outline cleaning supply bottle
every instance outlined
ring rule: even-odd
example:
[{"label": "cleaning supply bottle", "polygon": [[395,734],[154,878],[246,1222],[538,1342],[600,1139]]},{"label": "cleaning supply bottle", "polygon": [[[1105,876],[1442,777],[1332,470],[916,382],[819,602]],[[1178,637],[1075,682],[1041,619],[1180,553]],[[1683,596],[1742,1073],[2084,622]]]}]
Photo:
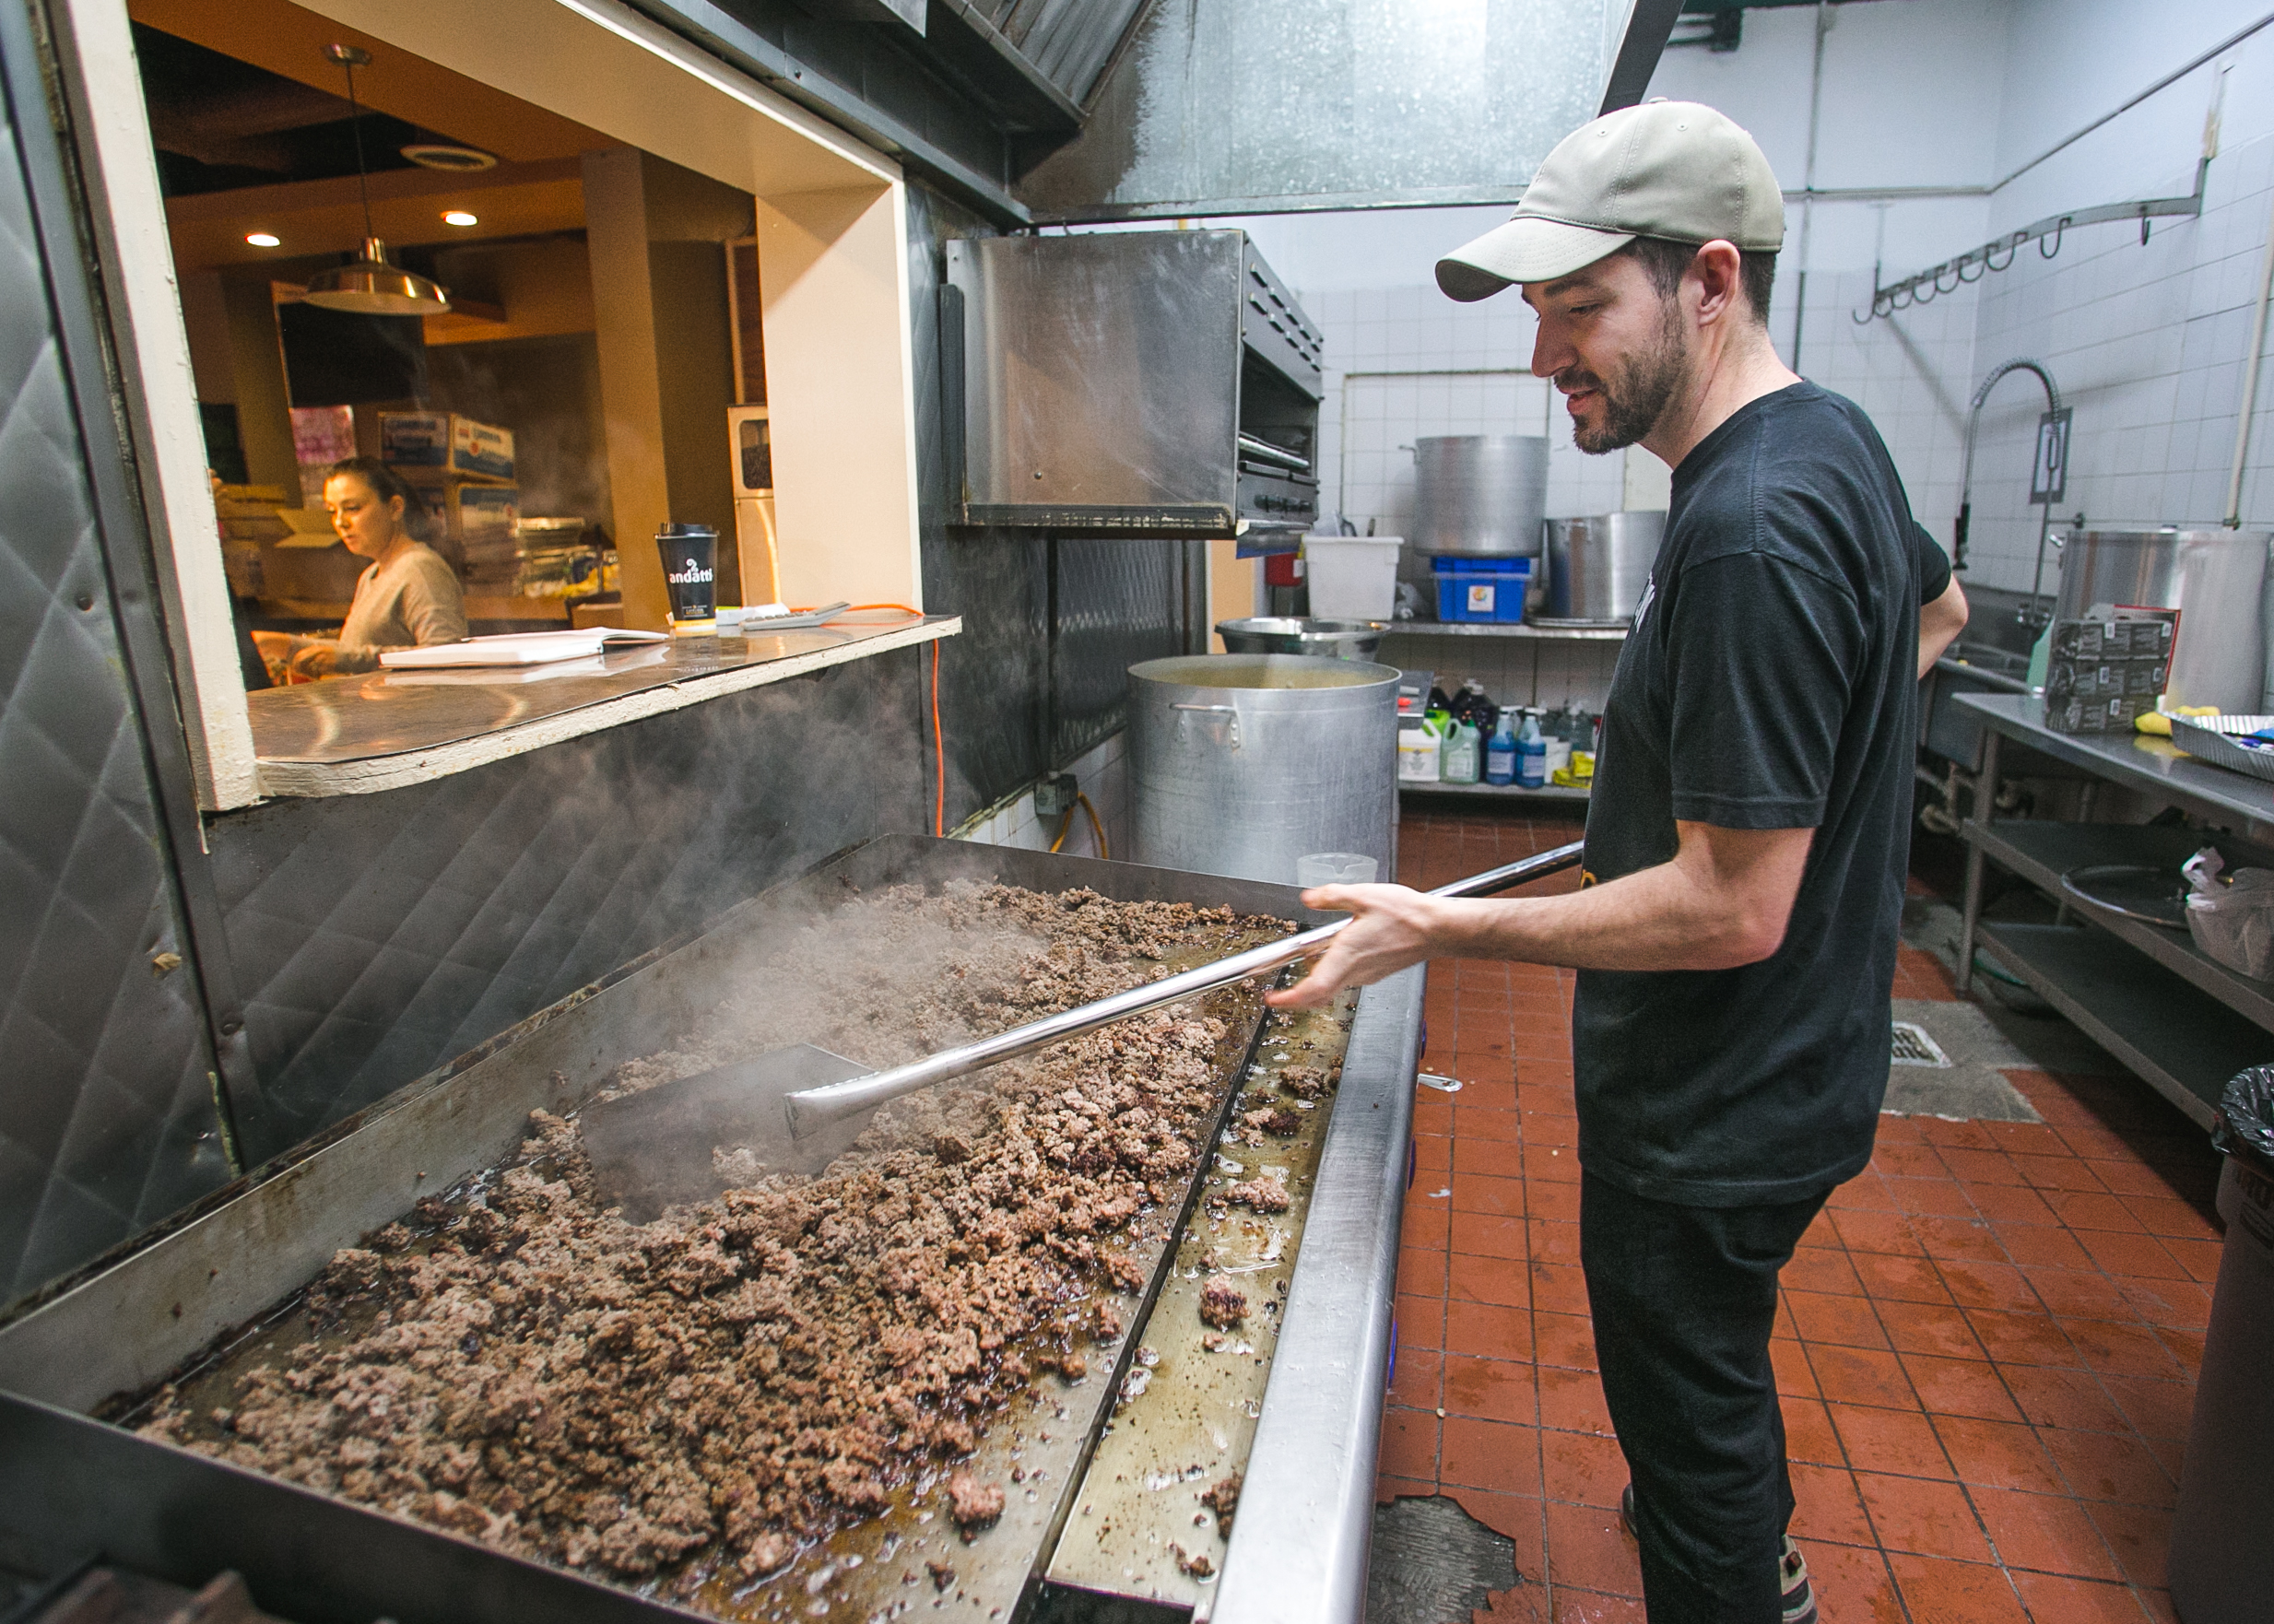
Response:
[{"label": "cleaning supply bottle", "polygon": [[1496,725],[1485,752],[1484,781],[1490,784],[1506,785],[1514,783],[1517,770],[1517,748],[1512,709],[1503,708],[1499,712]]},{"label": "cleaning supply bottle", "polygon": [[1442,770],[1443,782],[1453,783],[1476,783],[1481,777],[1481,738],[1478,728],[1465,718],[1454,722],[1445,740]]},{"label": "cleaning supply bottle", "polygon": [[1537,712],[1528,709],[1525,712],[1522,731],[1516,740],[1517,782],[1523,788],[1533,789],[1543,787],[1546,782],[1546,744],[1540,730]]}]

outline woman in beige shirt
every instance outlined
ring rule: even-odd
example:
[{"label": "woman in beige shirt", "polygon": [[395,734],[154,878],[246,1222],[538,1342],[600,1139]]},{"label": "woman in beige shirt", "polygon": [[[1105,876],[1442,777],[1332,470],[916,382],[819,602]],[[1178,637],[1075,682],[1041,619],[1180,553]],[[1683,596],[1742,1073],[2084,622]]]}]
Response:
[{"label": "woman in beige shirt", "polygon": [[374,670],[382,649],[455,642],[468,634],[462,594],[452,566],[409,534],[405,514],[418,499],[398,473],[374,458],[356,457],[333,465],[325,483],[323,502],[341,540],[352,551],[373,561],[359,580],[349,612],[336,638],[289,638],[289,665],[301,677],[317,677]]}]

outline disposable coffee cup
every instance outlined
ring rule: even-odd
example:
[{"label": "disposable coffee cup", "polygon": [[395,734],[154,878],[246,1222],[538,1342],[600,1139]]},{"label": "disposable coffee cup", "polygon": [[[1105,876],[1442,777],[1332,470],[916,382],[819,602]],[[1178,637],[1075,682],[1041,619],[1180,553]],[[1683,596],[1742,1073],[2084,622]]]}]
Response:
[{"label": "disposable coffee cup", "polygon": [[717,532],[709,526],[689,524],[666,524],[659,529],[656,539],[668,591],[670,618],[674,635],[714,635],[717,630],[715,588]]},{"label": "disposable coffee cup", "polygon": [[1378,874],[1378,861],[1371,855],[1347,853],[1321,853],[1301,855],[1296,862],[1296,885],[1305,888],[1326,885],[1373,883]]}]

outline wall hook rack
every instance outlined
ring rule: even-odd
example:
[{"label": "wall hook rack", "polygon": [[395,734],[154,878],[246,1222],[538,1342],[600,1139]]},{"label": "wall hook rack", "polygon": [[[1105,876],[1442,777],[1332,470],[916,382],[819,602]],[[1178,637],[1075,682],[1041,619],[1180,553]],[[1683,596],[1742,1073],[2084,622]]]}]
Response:
[{"label": "wall hook rack", "polygon": [[1858,326],[1915,305],[1924,305],[1962,285],[1979,281],[1985,274],[2008,270],[2020,248],[2034,241],[2041,257],[2049,260],[2058,255],[2068,229],[2118,220],[2138,220],[2142,246],[2148,243],[2153,217],[2200,217],[2209,159],[2199,159],[2193,194],[2186,196],[2149,199],[2070,211],[2041,219],[1900,281],[1876,288],[1868,308],[1850,312]]}]

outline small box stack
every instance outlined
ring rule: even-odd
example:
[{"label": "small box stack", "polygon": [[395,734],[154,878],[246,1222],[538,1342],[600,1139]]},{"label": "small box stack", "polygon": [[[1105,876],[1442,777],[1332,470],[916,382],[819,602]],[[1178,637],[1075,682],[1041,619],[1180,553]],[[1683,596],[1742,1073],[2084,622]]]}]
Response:
[{"label": "small box stack", "polygon": [[2046,724],[2055,731],[2073,734],[2126,733],[2139,714],[2156,710],[2165,688],[2179,611],[2127,608],[2106,618],[2059,621],[2054,628],[2045,690]]},{"label": "small box stack", "polygon": [[468,586],[510,595],[524,561],[515,531],[520,515],[513,433],[509,430],[481,423],[453,412],[381,412],[378,418],[382,459],[420,490],[442,521],[437,548],[457,567]]},{"label": "small box stack", "polygon": [[263,561],[264,550],[294,533],[279,514],[288,496],[281,486],[223,485],[216,489],[216,503],[225,571],[232,597],[255,600],[267,594]]}]

